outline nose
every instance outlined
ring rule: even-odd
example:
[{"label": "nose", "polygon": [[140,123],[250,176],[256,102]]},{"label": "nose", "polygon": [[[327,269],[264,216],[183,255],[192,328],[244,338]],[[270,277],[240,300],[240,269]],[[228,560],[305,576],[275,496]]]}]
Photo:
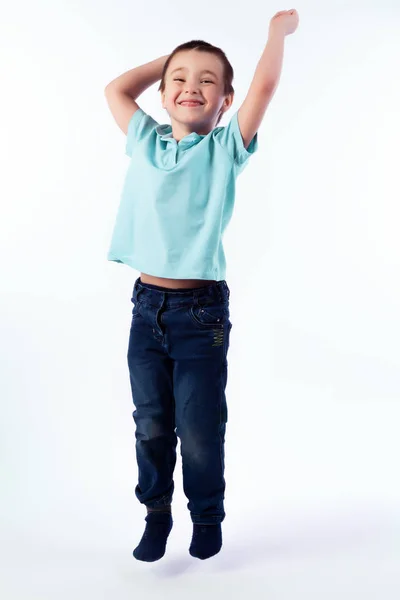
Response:
[{"label": "nose", "polygon": [[197,94],[199,90],[198,87],[198,85],[194,82],[188,80],[186,83],[185,88],[185,94]]}]

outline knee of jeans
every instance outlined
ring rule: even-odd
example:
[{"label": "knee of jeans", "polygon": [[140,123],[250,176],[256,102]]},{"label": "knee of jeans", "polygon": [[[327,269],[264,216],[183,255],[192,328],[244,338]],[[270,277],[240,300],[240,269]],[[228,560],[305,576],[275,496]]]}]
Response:
[{"label": "knee of jeans", "polygon": [[184,436],[181,439],[181,450],[183,459],[189,460],[193,463],[195,463],[198,465],[206,464],[209,458],[209,453],[210,449],[206,440],[202,441],[200,437],[196,435],[193,431],[190,432],[186,431]]},{"label": "knee of jeans", "polygon": [[164,424],[156,420],[152,419],[145,419],[137,421],[137,433],[142,440],[152,440],[166,436],[170,433],[166,428]]}]

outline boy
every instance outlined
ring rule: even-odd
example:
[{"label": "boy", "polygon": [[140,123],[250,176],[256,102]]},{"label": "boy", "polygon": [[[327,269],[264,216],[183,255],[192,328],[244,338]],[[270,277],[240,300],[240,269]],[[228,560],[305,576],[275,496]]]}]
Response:
[{"label": "boy", "polygon": [[[227,412],[225,389],[227,378],[227,355],[231,325],[229,318],[229,289],[224,279],[226,263],[221,238],[233,211],[235,180],[257,147],[257,132],[280,78],[285,36],[297,30],[299,18],[295,10],[278,12],[271,20],[268,41],[243,104],[226,127],[217,127],[223,115],[232,105],[234,93],[232,85],[233,69],[222,50],[199,40],[178,46],[173,53],[123,74],[107,86],[105,94],[115,120],[127,136],[126,151],[131,160],[107,259],[129,265],[141,272],[133,291],[133,309],[128,354],[130,380],[135,408],[136,446],[139,475],[136,496],[147,508],[145,533],[133,554],[136,559],[151,562],[163,557],[172,524],[171,504],[174,487],[173,475],[176,459],[177,435],[181,441],[184,487],[193,524],[193,535],[189,551],[192,556],[205,560],[218,553],[222,545],[221,523],[224,519],[224,441]],[[160,125],[140,108],[135,99],[159,78],[162,106],[170,115],[171,125]]]}]

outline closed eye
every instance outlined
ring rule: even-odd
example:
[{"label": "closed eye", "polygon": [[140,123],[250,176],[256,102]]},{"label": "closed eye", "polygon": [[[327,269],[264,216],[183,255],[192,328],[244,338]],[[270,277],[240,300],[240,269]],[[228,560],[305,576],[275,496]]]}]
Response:
[{"label": "closed eye", "polygon": [[[174,81],[184,81],[183,79],[179,78],[175,78]],[[210,80],[202,80],[202,81],[210,83],[214,83]]]}]

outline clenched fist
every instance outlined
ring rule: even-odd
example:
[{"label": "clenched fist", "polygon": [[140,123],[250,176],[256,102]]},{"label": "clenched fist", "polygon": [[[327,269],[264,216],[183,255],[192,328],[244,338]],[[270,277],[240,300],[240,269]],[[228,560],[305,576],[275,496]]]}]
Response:
[{"label": "clenched fist", "polygon": [[295,9],[292,9],[288,11],[281,11],[277,13],[273,17],[270,22],[270,31],[273,30],[278,29],[283,31],[285,35],[289,35],[295,32],[298,26],[299,22],[299,15]]}]

